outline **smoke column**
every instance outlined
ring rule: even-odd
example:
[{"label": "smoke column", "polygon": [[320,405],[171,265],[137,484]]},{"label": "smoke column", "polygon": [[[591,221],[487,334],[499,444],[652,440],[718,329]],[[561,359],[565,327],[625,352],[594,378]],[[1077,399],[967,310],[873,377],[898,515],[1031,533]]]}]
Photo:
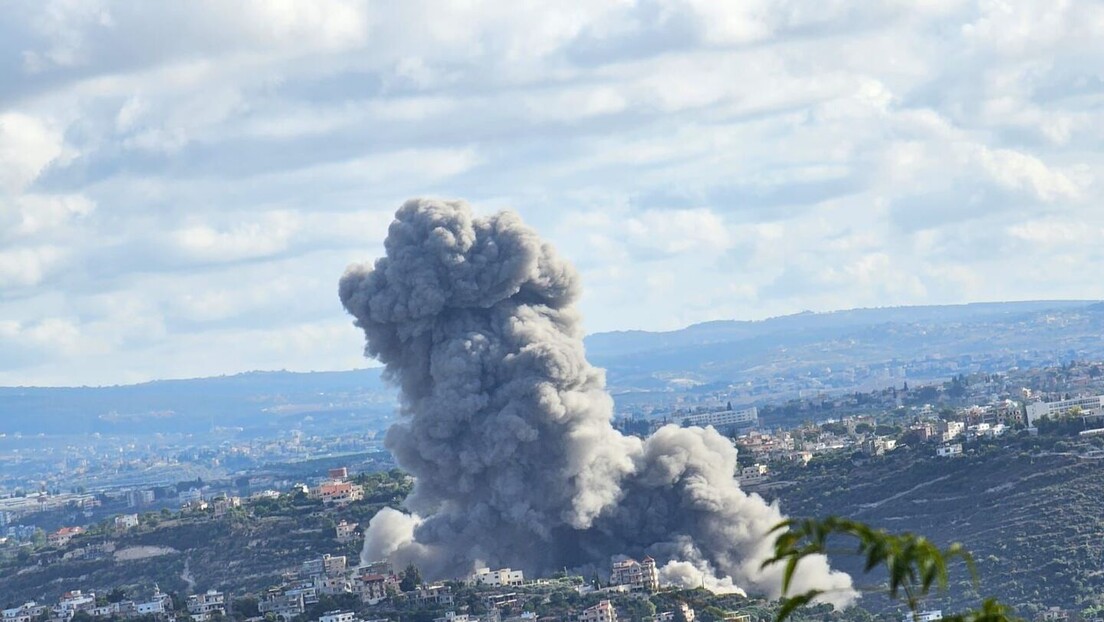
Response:
[{"label": "smoke column", "polygon": [[[370,521],[365,540],[365,559],[389,558],[397,564],[416,563],[428,577],[462,577],[478,565],[519,567],[530,574],[589,565],[606,568],[614,555],[653,556],[660,564],[664,580],[697,587],[703,581],[713,589],[779,595],[781,564],[760,570],[773,541],[766,533],[783,518],[777,506],[742,491],[734,479],[737,453],[730,441],[712,429],[665,427],[645,441],[621,434],[611,426],[612,400],[605,390],[604,372],[591,366],[585,357],[579,316],[573,306],[580,292],[578,274],[512,212],[477,219],[463,201],[410,200],[398,210],[385,241],[386,255],[371,265],[352,265],[340,281],[340,300],[366,334],[366,355],[385,363],[385,376],[401,388],[401,420],[388,431],[385,444],[416,481],[403,513],[385,508]],[[803,560],[792,590],[831,589],[822,600],[843,606],[855,598],[849,575],[830,569],[824,557]]]}]

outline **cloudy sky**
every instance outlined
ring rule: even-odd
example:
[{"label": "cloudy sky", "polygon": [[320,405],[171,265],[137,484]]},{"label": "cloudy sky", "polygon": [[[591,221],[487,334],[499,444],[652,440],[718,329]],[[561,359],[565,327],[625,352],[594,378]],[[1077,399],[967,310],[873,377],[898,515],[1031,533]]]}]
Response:
[{"label": "cloudy sky", "polygon": [[756,319],[806,310],[1014,299],[1104,298],[1104,212],[1099,203],[1104,165],[1104,6],[1091,0],[875,2],[868,0],[480,2],[241,1],[110,2],[97,0],[30,0],[3,4],[0,22],[0,384],[104,384],[264,369],[346,369],[363,365],[361,339],[338,303],[335,284],[347,264],[376,257],[392,213],[405,198],[422,195],[468,199],[480,213],[513,208],[579,266],[587,287],[583,305],[588,330],[667,329],[718,318]]}]

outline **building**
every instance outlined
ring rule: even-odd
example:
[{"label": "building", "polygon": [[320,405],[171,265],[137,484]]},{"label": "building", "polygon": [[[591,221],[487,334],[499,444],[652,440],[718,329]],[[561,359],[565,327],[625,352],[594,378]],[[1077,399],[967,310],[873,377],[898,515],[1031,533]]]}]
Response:
[{"label": "building", "polygon": [[303,562],[300,571],[300,575],[304,577],[312,577],[322,575],[334,576],[344,574],[347,566],[347,561],[345,556],[333,556],[329,554],[324,554],[323,557],[310,560]]},{"label": "building", "polygon": [[347,542],[352,541],[355,537],[355,533],[359,523],[350,523],[345,520],[341,520],[336,526],[336,537],[339,542]]},{"label": "building", "polygon": [[[682,614],[683,618],[686,622],[694,622],[696,615],[694,609],[685,603],[680,601],[677,605]],[[664,612],[656,615],[656,622],[674,622],[677,618],[676,613],[672,611],[670,612]]]},{"label": "building", "polygon": [[84,593],[80,590],[75,590],[64,594],[53,608],[54,617],[66,620],[70,619],[78,611],[84,611],[95,607],[96,603],[96,596],[94,592]]},{"label": "building", "polygon": [[393,593],[398,591],[398,579],[391,575],[385,575],[374,573],[360,574],[353,582],[354,589],[362,602],[373,606],[386,599]]},{"label": "building", "polygon": [[689,414],[681,418],[681,423],[685,426],[692,426],[701,427],[712,426],[716,428],[729,427],[742,427],[753,426],[758,423],[758,414],[756,406],[745,409],[737,410],[727,410],[715,412],[695,414]]},{"label": "building", "polygon": [[181,505],[185,505],[197,502],[203,499],[202,492],[198,489],[192,488],[186,491],[182,491],[178,493],[178,499]]},{"label": "building", "polygon": [[477,617],[473,620],[471,616],[467,614],[458,614],[454,611],[447,611],[443,617],[435,618],[433,622],[476,622],[479,618]]},{"label": "building", "polygon": [[329,469],[328,474],[329,479],[336,482],[340,482],[345,480],[348,478],[348,474],[347,467],[337,467],[339,468]]},{"label": "building", "polygon": [[941,446],[937,448],[937,456],[942,457],[952,457],[961,456],[963,452],[962,445],[958,443]]},{"label": "building", "polygon": [[363,499],[363,487],[359,485],[348,482],[329,482],[319,485],[317,494],[322,500],[324,504],[329,505],[333,504],[340,505]]},{"label": "building", "polygon": [[48,535],[47,539],[49,543],[55,546],[65,546],[76,536],[84,533],[85,529],[79,525],[74,527],[64,527]]},{"label": "building", "polygon": [[2,610],[2,618],[3,622],[30,622],[47,610],[47,607],[38,605],[33,601],[29,601],[20,606]]},{"label": "building", "polygon": [[319,622],[354,622],[356,619],[355,612],[349,611],[336,610],[325,613],[319,617]]},{"label": "building", "polygon": [[157,616],[169,613],[173,610],[171,596],[160,591],[158,587],[155,587],[153,595],[149,600],[135,603],[135,610],[138,615],[150,615]]},{"label": "building", "polygon": [[273,590],[268,593],[264,599],[259,602],[258,609],[262,616],[271,613],[285,622],[288,622],[297,616],[305,613],[305,606],[302,594],[281,593],[277,590]]},{"label": "building", "polygon": [[653,592],[658,591],[659,587],[658,571],[654,559],[646,556],[641,562],[631,559],[626,559],[614,562],[611,569],[610,582],[611,586],[627,586],[631,589],[638,589]]},{"label": "building", "polygon": [[319,594],[334,595],[348,593],[352,591],[352,584],[350,580],[343,574],[326,574],[314,577],[314,582]]},{"label": "building", "polygon": [[213,513],[214,517],[220,517],[224,515],[232,509],[241,507],[241,498],[237,496],[224,496],[216,498],[212,503]]},{"label": "building", "polygon": [[914,613],[910,612],[905,613],[902,618],[902,622],[935,622],[942,619],[943,617],[941,610],[930,610],[928,611],[922,611]]},{"label": "building", "polygon": [[483,585],[495,587],[508,586],[521,586],[524,582],[523,572],[520,570],[513,570],[509,568],[505,568],[493,571],[486,568],[479,568],[469,577],[468,582],[471,585]]},{"label": "building", "polygon": [[1104,395],[1090,397],[1080,397],[1050,402],[1034,402],[1026,404],[1026,413],[1029,426],[1034,426],[1037,420],[1045,416],[1051,419],[1068,414],[1075,409],[1082,411],[1099,411],[1104,405]]},{"label": "building", "polygon": [[617,622],[617,617],[616,612],[612,604],[609,600],[602,600],[597,604],[584,610],[578,617],[578,622]]},{"label": "building", "polygon": [[216,614],[226,616],[225,602],[226,598],[224,593],[212,589],[204,593],[189,596],[187,600],[187,608],[192,618],[198,622],[202,622]]},{"label": "building", "polygon": [[738,479],[741,484],[746,484],[759,482],[768,479],[769,471],[767,465],[756,463],[756,464],[742,468]]},{"label": "building", "polygon": [[117,516],[114,519],[114,526],[117,531],[124,531],[138,526],[139,522],[139,518],[137,514],[126,514]]},{"label": "building", "polygon": [[449,586],[442,584],[435,584],[421,587],[413,592],[409,593],[408,597],[418,606],[452,606],[454,603],[454,597]]},{"label": "building", "polygon": [[132,490],[127,493],[128,507],[142,507],[153,503],[155,496],[153,489],[145,489],[143,490]]}]

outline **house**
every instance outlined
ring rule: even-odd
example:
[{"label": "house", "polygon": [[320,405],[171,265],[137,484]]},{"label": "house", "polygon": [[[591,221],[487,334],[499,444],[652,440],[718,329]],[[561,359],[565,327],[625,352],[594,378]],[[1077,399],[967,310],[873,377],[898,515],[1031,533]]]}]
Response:
[{"label": "house", "polygon": [[523,571],[519,570],[513,570],[509,568],[505,568],[493,571],[486,568],[478,568],[468,579],[469,585],[483,585],[495,587],[508,586],[518,586],[524,583]]},{"label": "house", "polygon": [[79,525],[74,527],[64,527],[48,535],[47,538],[49,543],[56,546],[65,546],[76,536],[84,533],[85,529]]},{"label": "house", "polygon": [[353,582],[354,589],[362,602],[373,606],[384,600],[397,590],[398,581],[396,577],[374,573],[360,574]]},{"label": "house", "polygon": [[258,603],[258,609],[262,616],[271,613],[286,622],[305,612],[305,606],[302,594],[280,593],[277,588],[269,592],[263,600]]},{"label": "house", "polygon": [[139,519],[137,514],[125,514],[114,517],[114,526],[116,531],[125,531],[131,528],[137,527],[139,523]]},{"label": "house", "polygon": [[959,442],[954,444],[941,446],[937,448],[937,456],[942,457],[952,457],[961,456],[963,452],[962,446]]},{"label": "house", "polygon": [[339,542],[347,542],[351,541],[355,538],[355,534],[358,524],[354,522],[350,523],[345,520],[341,520],[336,526],[336,537]]},{"label": "house", "polygon": [[319,622],[354,622],[356,619],[355,612],[349,611],[336,610],[325,613],[319,617]]},{"label": "house", "polygon": [[203,622],[215,614],[225,616],[226,612],[225,603],[225,594],[212,589],[203,594],[190,595],[187,600],[187,608],[192,618],[198,622]]},{"label": "house", "polygon": [[152,597],[147,601],[139,602],[135,603],[135,610],[138,615],[149,615],[158,616],[172,612],[173,608],[172,604],[171,595],[162,593],[156,585]]},{"label": "house", "polygon": [[330,575],[332,574],[325,574],[314,577],[314,582],[319,594],[330,595],[336,595],[352,592],[352,585],[349,579],[342,574]]},{"label": "house", "polygon": [[312,577],[322,575],[334,576],[343,574],[347,566],[347,560],[345,556],[333,556],[329,554],[325,554],[321,557],[303,562],[300,571],[300,576],[305,577]]},{"label": "house", "polygon": [[452,606],[454,603],[454,597],[449,586],[442,584],[435,584],[421,587],[408,595],[415,604],[423,607],[432,605],[441,606]]},{"label": "house", "polygon": [[80,590],[74,590],[64,594],[53,608],[54,617],[66,620],[70,619],[78,611],[84,611],[95,607],[96,596],[94,592],[84,593]]},{"label": "house", "polygon": [[612,604],[609,600],[602,600],[597,604],[584,610],[578,617],[578,622],[617,622],[617,617],[616,612]]},{"label": "house", "polygon": [[322,500],[325,505],[342,505],[363,499],[363,487],[359,485],[343,481],[341,482],[329,482],[321,484],[318,488],[317,494]]},{"label": "house", "polygon": [[2,622],[30,622],[48,609],[47,607],[38,605],[33,601],[29,601],[18,607],[2,610]]},{"label": "house", "polygon": [[659,587],[658,571],[654,559],[646,556],[641,562],[631,559],[626,559],[614,562],[611,569],[610,582],[611,586],[627,586],[631,589],[638,589],[653,592],[658,591]]},{"label": "house", "polygon": [[[679,602],[677,606],[681,612],[683,619],[687,622],[694,622],[695,618],[695,610],[683,602]],[[673,622],[677,619],[674,611],[669,612],[664,612],[656,615],[656,622]]]},{"label": "house", "polygon": [[458,614],[454,611],[447,611],[443,617],[435,618],[433,622],[473,622],[472,617],[467,614]]},{"label": "house", "polygon": [[213,514],[216,517],[220,517],[224,515],[232,509],[241,507],[241,498],[237,496],[222,496],[217,498],[212,502]]},{"label": "house", "polygon": [[753,483],[767,479],[769,473],[767,465],[756,463],[756,464],[742,468],[738,479],[741,484],[749,483]]}]

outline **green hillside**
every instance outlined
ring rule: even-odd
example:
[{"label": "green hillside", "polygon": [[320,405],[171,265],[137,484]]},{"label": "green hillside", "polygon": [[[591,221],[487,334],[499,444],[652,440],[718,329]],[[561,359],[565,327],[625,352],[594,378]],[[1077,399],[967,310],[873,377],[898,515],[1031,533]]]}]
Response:
[{"label": "green hillside", "polygon": [[[817,466],[816,460],[790,485],[763,492],[766,497],[779,500],[784,511],[795,517],[837,515],[852,517],[895,532],[908,531],[926,535],[941,544],[959,540],[975,555],[983,596],[995,596],[1017,607],[1024,616],[1048,606],[1088,609],[1104,601],[1104,461],[1082,455],[1092,448],[1079,448],[1062,441],[1020,439],[988,447],[962,458],[934,458],[906,448],[856,467],[848,458]],[[969,583],[952,588],[942,603],[947,609],[977,601]],[[856,560],[843,556],[833,563],[855,574],[861,570]],[[865,605],[878,608],[877,597],[865,599]]]}]

